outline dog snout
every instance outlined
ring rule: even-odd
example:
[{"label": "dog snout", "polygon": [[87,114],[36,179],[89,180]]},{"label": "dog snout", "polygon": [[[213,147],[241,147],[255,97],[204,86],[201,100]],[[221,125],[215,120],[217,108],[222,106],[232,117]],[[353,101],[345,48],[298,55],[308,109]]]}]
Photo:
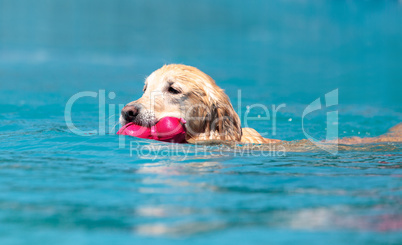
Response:
[{"label": "dog snout", "polygon": [[138,115],[140,111],[140,106],[136,105],[128,105],[124,107],[121,112],[122,116],[123,117],[125,121],[129,122],[133,122]]}]

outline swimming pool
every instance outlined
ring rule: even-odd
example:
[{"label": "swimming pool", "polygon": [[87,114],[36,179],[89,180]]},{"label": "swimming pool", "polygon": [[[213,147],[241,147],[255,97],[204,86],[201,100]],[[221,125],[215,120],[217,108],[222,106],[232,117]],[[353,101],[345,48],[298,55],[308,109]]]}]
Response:
[{"label": "swimming pool", "polygon": [[[272,113],[270,120],[253,120],[250,126],[272,137],[296,142],[306,138],[301,125],[303,111],[309,103],[335,89],[339,88],[339,105],[312,113],[304,122],[308,133],[318,139],[325,139],[326,112],[337,110],[339,114],[339,137],[378,136],[402,120],[401,103],[402,47],[401,6],[396,2],[339,3],[335,2],[309,3],[294,1],[251,2],[207,1],[190,6],[176,0],[168,5],[161,1],[157,7],[144,2],[121,1],[118,6],[100,0],[96,6],[75,1],[61,6],[40,1],[34,6],[0,2],[7,7],[1,8],[0,67],[0,244],[125,244],[140,243],[173,244],[267,244],[400,244],[402,240],[401,143],[360,145],[332,154],[314,147],[303,152],[244,151],[213,145],[178,145],[126,137],[124,148],[116,135],[119,106],[141,96],[144,78],[165,63],[183,63],[196,66],[210,75],[225,89],[238,113],[242,115],[249,109],[251,116],[263,118],[267,114],[257,108],[250,110],[250,104],[264,104],[272,112],[272,105],[286,104],[277,114],[275,136]],[[105,95],[105,136],[90,132],[83,136],[74,134],[66,125],[64,112],[66,103],[73,95],[84,91]],[[78,100],[72,108],[72,119],[78,129],[86,131],[99,130],[99,98],[86,97]]]}]

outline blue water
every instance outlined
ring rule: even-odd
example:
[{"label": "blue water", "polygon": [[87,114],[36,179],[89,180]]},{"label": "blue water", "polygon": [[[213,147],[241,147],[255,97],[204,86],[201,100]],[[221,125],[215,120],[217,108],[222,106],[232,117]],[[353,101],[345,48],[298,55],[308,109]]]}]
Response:
[{"label": "blue water", "polygon": [[[115,134],[120,105],[141,97],[144,78],[165,63],[182,63],[198,67],[213,77],[227,93],[242,119],[249,105],[258,104],[267,105],[272,119],[252,121],[248,125],[273,138],[289,140],[296,144],[307,137],[302,131],[301,115],[308,104],[339,88],[339,105],[313,112],[304,120],[306,132],[318,139],[325,139],[326,112],[339,111],[339,137],[379,136],[402,120],[402,5],[397,1],[206,1],[190,3],[186,1],[0,1],[0,244],[131,244],[135,243],[182,244],[402,244],[402,196],[401,143],[391,143],[343,148],[335,156],[317,148],[307,148],[302,152],[289,151],[278,153],[255,151],[242,152],[222,146],[176,145],[127,137],[124,148]],[[66,125],[64,111],[68,99],[78,92],[89,91],[100,93],[106,93],[106,134],[89,133],[84,136],[75,135]],[[77,101],[72,110],[72,118],[76,126],[83,131],[99,130],[98,98],[87,97]],[[275,135],[271,107],[286,104],[277,114]],[[249,115],[265,117],[265,112],[254,108]],[[115,99],[107,97],[110,92],[115,92]]]}]

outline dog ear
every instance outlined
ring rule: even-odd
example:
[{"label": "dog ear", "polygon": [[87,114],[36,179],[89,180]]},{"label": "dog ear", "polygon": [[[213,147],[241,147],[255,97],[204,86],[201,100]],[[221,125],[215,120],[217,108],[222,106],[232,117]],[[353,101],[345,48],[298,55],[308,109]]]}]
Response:
[{"label": "dog ear", "polygon": [[209,126],[211,131],[221,140],[237,141],[241,140],[242,133],[240,119],[229,100],[226,94],[223,94],[218,101],[214,101],[212,106],[211,117],[211,121]]}]

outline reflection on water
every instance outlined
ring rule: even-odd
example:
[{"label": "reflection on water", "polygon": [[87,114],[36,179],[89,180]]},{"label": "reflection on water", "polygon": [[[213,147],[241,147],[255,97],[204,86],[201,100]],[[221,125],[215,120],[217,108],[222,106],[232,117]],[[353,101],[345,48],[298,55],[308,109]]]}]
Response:
[{"label": "reflection on water", "polygon": [[[151,221],[133,227],[135,232],[149,236],[188,237],[192,235],[242,227],[265,227],[265,229],[288,229],[306,231],[346,230],[351,231],[402,231],[401,215],[396,205],[401,201],[399,196],[400,188],[397,184],[401,175],[400,154],[385,154],[346,151],[337,157],[318,153],[289,153],[286,157],[276,158],[259,158],[258,160],[251,156],[235,159],[231,156],[223,158],[218,162],[213,160],[194,162],[191,156],[183,162],[163,161],[156,164],[143,164],[137,168],[136,174],[151,174],[151,177],[142,179],[142,183],[149,187],[139,189],[141,193],[169,195],[174,198],[174,204],[138,206],[135,211],[137,215],[147,217]],[[383,163],[384,157],[390,161]]]}]

